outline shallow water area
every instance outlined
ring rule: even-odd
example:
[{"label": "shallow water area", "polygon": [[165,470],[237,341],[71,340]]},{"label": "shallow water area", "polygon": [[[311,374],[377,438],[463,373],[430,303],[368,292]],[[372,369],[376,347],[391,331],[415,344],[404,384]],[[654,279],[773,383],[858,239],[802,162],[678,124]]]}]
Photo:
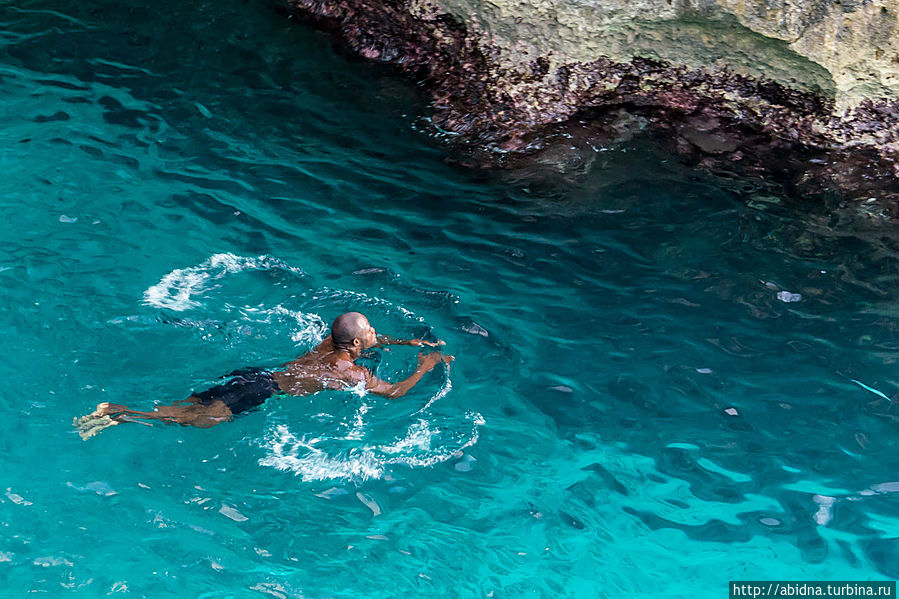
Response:
[{"label": "shallow water area", "polygon": [[[340,56],[325,39],[262,3],[133,5],[30,2],[0,5],[0,99],[3,103],[0,196],[0,338],[4,339],[0,431],[4,467],[0,495],[0,579],[11,594],[164,596],[389,597],[412,593],[467,597],[723,596],[729,580],[899,578],[899,459],[896,454],[897,233],[862,207],[787,199],[765,186],[715,179],[685,168],[643,139],[563,153],[512,172],[478,172],[449,166],[413,87],[381,67]],[[427,375],[409,395],[393,402],[355,390],[271,399],[260,409],[208,430],[123,424],[82,443],[71,422],[105,400],[145,409],[185,397],[243,366],[276,367],[319,342],[333,317],[349,309],[363,311],[383,334],[443,339],[456,361]],[[385,379],[403,378],[415,366],[415,347],[375,349],[362,360]]]}]

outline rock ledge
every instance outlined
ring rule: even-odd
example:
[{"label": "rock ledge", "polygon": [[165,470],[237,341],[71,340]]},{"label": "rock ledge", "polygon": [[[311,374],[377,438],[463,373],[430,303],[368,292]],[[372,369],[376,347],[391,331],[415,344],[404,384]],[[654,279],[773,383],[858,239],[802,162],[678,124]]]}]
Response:
[{"label": "rock ledge", "polygon": [[[851,198],[874,197],[899,206],[899,0],[796,0],[765,0],[756,4],[733,0],[701,0],[695,3],[678,0],[586,0],[510,2],[503,0],[287,0],[294,13],[332,32],[363,57],[392,63],[423,82],[433,97],[433,124],[484,160],[502,164],[523,153],[537,150],[560,124],[589,113],[595,122],[619,122],[622,110],[670,141],[680,153],[700,153],[706,161],[745,164],[747,174],[778,171],[791,183],[813,189],[835,184]],[[785,161],[792,165],[791,173],[783,173]]]}]

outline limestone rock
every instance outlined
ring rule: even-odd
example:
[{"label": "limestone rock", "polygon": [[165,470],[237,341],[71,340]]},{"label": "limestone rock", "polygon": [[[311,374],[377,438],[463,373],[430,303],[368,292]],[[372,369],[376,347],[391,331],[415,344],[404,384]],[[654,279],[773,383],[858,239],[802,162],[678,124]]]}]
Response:
[{"label": "limestone rock", "polygon": [[742,160],[775,152],[817,153],[805,178],[820,175],[852,188],[852,180],[865,181],[863,194],[877,187],[899,196],[899,0],[542,0],[287,0],[296,12],[333,31],[363,56],[396,64],[425,82],[432,89],[435,125],[471,143],[503,152],[531,149],[535,133],[587,110],[629,110],[693,148],[722,160]]}]

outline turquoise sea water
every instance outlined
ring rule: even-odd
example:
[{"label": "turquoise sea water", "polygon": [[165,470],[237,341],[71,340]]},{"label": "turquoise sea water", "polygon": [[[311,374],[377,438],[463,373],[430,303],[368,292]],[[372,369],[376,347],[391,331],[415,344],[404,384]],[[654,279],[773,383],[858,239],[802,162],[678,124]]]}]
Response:
[{"label": "turquoise sea water", "polygon": [[[449,166],[413,87],[379,67],[336,54],[327,40],[261,3],[20,3],[0,5],[0,285],[0,376],[0,581],[4,595],[179,597],[724,597],[729,579],[882,579],[899,577],[899,457],[896,453],[899,337],[897,234],[875,214],[833,202],[788,201],[760,185],[715,180],[680,166],[643,140],[558,153],[513,172],[482,172]],[[399,336],[435,334],[457,358],[450,372],[438,368],[400,401],[336,392],[278,401],[211,430],[125,425],[82,443],[70,423],[105,400],[145,409],[212,384],[224,373],[245,365],[275,366],[315,345],[334,316],[349,309],[363,310],[381,332]],[[394,380],[413,369],[416,351],[400,347],[365,358],[380,376]]]}]

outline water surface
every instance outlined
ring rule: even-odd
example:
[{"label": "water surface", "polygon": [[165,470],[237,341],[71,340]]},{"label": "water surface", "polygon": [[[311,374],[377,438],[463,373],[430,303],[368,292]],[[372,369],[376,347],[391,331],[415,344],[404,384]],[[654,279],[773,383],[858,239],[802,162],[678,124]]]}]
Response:
[{"label": "water surface", "polygon": [[[392,597],[412,593],[441,597],[583,597],[723,595],[728,579],[878,579],[899,577],[899,459],[896,454],[897,238],[891,227],[857,207],[785,197],[762,185],[717,180],[688,169],[642,140],[563,153],[509,173],[454,168],[428,126],[426,109],[413,86],[380,67],[343,56],[325,39],[262,3],[33,3],[3,4],[0,55],[0,268],[4,390],[0,395],[0,581],[15,594],[217,597]],[[278,401],[212,430],[126,425],[82,443],[70,422],[104,400],[142,408],[184,397],[241,365],[275,366],[314,346],[335,316],[350,309],[364,311],[380,331],[398,336],[437,335],[457,357],[450,371],[438,368],[401,400],[338,392]],[[400,346],[365,358],[380,376],[394,380],[412,371],[416,352]]]}]

